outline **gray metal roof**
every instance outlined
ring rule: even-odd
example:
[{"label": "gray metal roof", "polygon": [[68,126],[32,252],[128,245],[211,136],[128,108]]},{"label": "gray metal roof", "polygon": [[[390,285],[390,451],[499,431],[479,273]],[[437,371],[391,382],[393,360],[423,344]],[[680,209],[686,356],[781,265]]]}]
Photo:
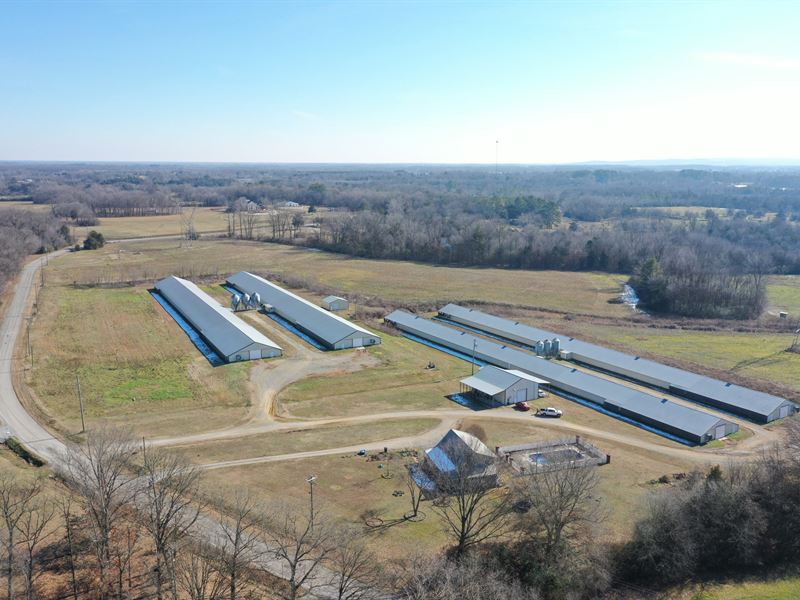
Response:
[{"label": "gray metal roof", "polygon": [[637,374],[645,380],[657,380],[659,386],[667,389],[671,386],[680,392],[699,395],[725,406],[732,412],[748,411],[766,417],[788,402],[786,399],[694,373],[569,337],[560,336],[553,332],[541,329],[472,309],[449,303],[439,311],[441,315],[479,329],[487,329],[508,339],[532,346],[539,340],[559,337],[562,349],[571,352],[576,360],[581,361],[581,357],[605,363],[609,371],[624,370],[635,379]]},{"label": "gray metal roof", "polygon": [[329,295],[323,299],[323,302],[328,303],[334,302],[337,301],[342,301],[346,302],[348,301],[344,298],[332,295]]},{"label": "gray metal roof", "polygon": [[281,351],[279,346],[260,332],[234,315],[231,311],[221,305],[191,282],[174,276],[170,276],[156,283],[155,287],[184,318],[203,335],[203,336],[218,352],[227,357],[254,344],[260,345]]},{"label": "gray metal roof", "polygon": [[609,380],[532,355],[522,350],[507,346],[431,321],[401,310],[396,310],[384,318],[408,333],[414,334],[469,356],[473,355],[473,343],[475,357],[499,367],[517,369],[549,381],[552,386],[566,392],[598,403],[612,410],[617,407],[698,438],[712,431],[717,425],[726,421],[703,411],[643,392]]},{"label": "gray metal roof", "polygon": [[471,376],[461,380],[461,383],[475,389],[492,396],[502,392],[514,385],[522,379],[539,383],[547,383],[521,371],[512,371],[499,368],[491,365],[488,365],[481,368],[478,372]]},{"label": "gray metal roof", "polygon": [[241,291],[248,293],[258,292],[263,303],[273,306],[277,313],[290,321],[299,325],[330,346],[350,336],[360,336],[379,337],[363,328],[300,297],[258,276],[242,271],[228,278],[227,282]]}]

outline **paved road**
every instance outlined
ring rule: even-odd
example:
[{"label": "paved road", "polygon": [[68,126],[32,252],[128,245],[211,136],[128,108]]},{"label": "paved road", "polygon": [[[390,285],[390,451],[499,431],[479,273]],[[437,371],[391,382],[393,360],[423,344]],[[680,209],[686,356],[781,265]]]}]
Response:
[{"label": "paved road", "polygon": [[[31,293],[38,281],[39,269],[49,257],[39,257],[26,265],[20,273],[11,301],[7,307],[0,328],[0,432],[9,432],[18,438],[28,447],[52,464],[58,464],[65,449],[63,442],[54,437],[29,414],[19,400],[13,385],[13,369],[21,367],[14,360],[14,349],[29,312],[28,306]],[[196,523],[197,532],[209,543],[218,545],[224,537],[220,522],[203,513]],[[324,583],[332,577],[331,573],[321,568],[314,579],[319,585],[309,597],[322,599],[335,597],[334,588]],[[288,570],[280,560],[262,558],[261,562],[264,568],[279,577],[288,578]],[[266,543],[259,543],[258,548],[261,555],[269,555],[270,548]],[[49,254],[50,259],[68,251],[62,250]]]},{"label": "paved road", "polygon": [[[24,327],[26,319],[30,313],[29,299],[33,290],[39,279],[39,268],[49,257],[43,256],[28,263],[20,273],[12,298],[6,309],[0,330],[0,422],[4,423],[0,430],[7,430],[35,452],[50,462],[55,461],[64,448],[63,442],[55,438],[28,413],[21,403],[13,386],[13,369],[22,368],[22,361],[14,362],[14,352],[17,340]],[[49,258],[59,256],[68,250],[62,250],[50,254]]]}]

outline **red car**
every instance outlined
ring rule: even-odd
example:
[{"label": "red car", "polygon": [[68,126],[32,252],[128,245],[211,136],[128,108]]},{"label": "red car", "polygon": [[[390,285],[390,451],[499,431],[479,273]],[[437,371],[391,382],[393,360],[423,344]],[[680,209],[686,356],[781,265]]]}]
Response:
[{"label": "red car", "polygon": [[527,402],[521,401],[523,402],[516,402],[514,406],[515,410],[521,411],[525,412],[530,410],[530,407]]}]

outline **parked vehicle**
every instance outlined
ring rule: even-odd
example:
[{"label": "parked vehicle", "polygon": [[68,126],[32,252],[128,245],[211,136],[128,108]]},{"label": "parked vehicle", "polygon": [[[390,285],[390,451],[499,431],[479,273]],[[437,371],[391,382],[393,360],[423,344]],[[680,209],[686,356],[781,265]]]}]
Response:
[{"label": "parked vehicle", "polygon": [[536,416],[548,418],[560,418],[563,413],[561,410],[552,407],[543,408],[538,410]]},{"label": "parked vehicle", "polygon": [[514,404],[514,409],[520,411],[525,412],[530,410],[530,407],[528,403],[524,401],[522,401]]},{"label": "parked vehicle", "polygon": [[540,389],[539,391],[538,389],[538,398],[541,398],[545,397],[546,393],[546,392]]}]

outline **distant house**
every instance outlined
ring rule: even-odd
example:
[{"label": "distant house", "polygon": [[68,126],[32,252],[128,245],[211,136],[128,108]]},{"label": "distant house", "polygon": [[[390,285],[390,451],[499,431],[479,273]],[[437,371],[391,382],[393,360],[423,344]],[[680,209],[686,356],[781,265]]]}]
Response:
[{"label": "distant house", "polygon": [[457,487],[463,489],[465,484],[483,487],[496,487],[500,484],[496,465],[497,457],[486,445],[473,435],[459,430],[451,429],[435,446],[426,450],[423,461],[413,473],[415,480],[426,495],[448,494],[450,489]]},{"label": "distant house", "polygon": [[467,393],[475,397],[475,399],[488,404],[497,404],[504,405],[538,399],[539,386],[548,382],[518,370],[509,370],[487,365],[471,376],[461,380],[462,393]]},{"label": "distant house", "polygon": [[287,201],[282,205],[285,207],[299,207],[300,205],[299,203],[292,201]]},{"label": "distant house", "polygon": [[337,311],[348,310],[349,306],[349,302],[344,298],[331,295],[323,299],[322,304],[323,307],[330,311]]}]

